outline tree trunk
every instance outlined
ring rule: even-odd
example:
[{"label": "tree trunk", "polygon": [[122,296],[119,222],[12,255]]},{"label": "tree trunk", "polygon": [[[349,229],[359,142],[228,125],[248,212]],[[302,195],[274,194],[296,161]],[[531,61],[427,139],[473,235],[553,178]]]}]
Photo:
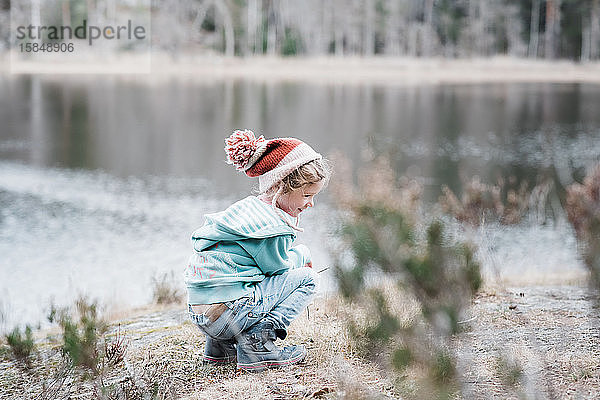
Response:
[{"label": "tree trunk", "polygon": [[318,6],[314,8],[315,15],[309,19],[312,23],[311,25],[303,27],[303,31],[305,32],[305,44],[311,55],[317,54],[319,55],[328,54],[329,48],[328,40],[330,39],[329,26],[331,18],[330,14],[335,5],[332,5],[328,2],[318,1]]},{"label": "tree trunk", "polygon": [[433,36],[434,32],[433,23],[433,12],[434,0],[426,0],[425,3],[424,18],[425,26],[423,38],[422,49],[422,55],[428,57],[432,55],[433,49]]},{"label": "tree trunk", "polygon": [[386,3],[386,7],[388,14],[385,19],[385,54],[397,56],[400,55],[400,45],[401,37],[400,33],[401,25],[401,14],[400,10],[401,6],[398,1],[388,0]]},{"label": "tree trunk", "polygon": [[491,52],[492,42],[493,44],[493,38],[491,34],[490,34],[493,17],[493,8],[491,11],[492,5],[488,4],[487,0],[481,0],[479,12],[480,12],[480,25],[479,29],[480,37],[480,45],[478,46],[480,50],[479,56],[489,56]]},{"label": "tree trunk", "polygon": [[478,55],[480,54],[478,47],[480,39],[482,35],[479,31],[481,24],[481,5],[479,0],[469,0],[467,7],[468,12],[467,14],[466,35],[463,35],[461,41],[461,45],[459,49],[461,56],[472,56],[473,54]]},{"label": "tree trunk", "polygon": [[600,55],[600,0],[593,0],[591,12],[590,35],[590,60],[598,60]]},{"label": "tree trunk", "polygon": [[62,24],[65,26],[70,26],[71,24],[70,2],[69,0],[63,0],[62,5]]},{"label": "tree trunk", "polygon": [[267,55],[273,56],[276,52],[277,36],[277,24],[275,20],[277,17],[276,12],[276,8],[275,4],[276,0],[270,0],[267,15]]},{"label": "tree trunk", "polygon": [[[31,7],[31,24],[34,26],[40,26],[41,24],[41,7],[40,0],[32,0]],[[39,41],[39,37],[37,40]]]},{"label": "tree trunk", "polygon": [[345,42],[344,51],[345,55],[353,56],[360,52],[362,32],[361,22],[362,24],[361,4],[356,0],[345,0],[347,10],[344,16],[344,38]]},{"label": "tree trunk", "polygon": [[528,55],[528,47],[522,38],[523,26],[522,21],[519,17],[519,9],[515,6],[508,6],[505,11],[506,14],[504,23],[506,27],[506,37],[508,41],[508,48],[507,50],[509,55],[517,57],[523,57]]},{"label": "tree trunk", "polygon": [[262,55],[264,52],[263,44],[264,30],[264,17],[263,0],[257,0],[257,25],[254,49],[255,47],[255,52]]},{"label": "tree trunk", "polygon": [[257,27],[259,18],[258,1],[256,0],[248,0],[247,7],[247,30],[246,37],[248,50],[250,54],[255,55],[257,52],[256,41]]},{"label": "tree trunk", "polygon": [[528,58],[537,58],[538,53],[539,35],[540,4],[540,0],[532,0],[531,15],[530,33],[528,49]]},{"label": "tree trunk", "polygon": [[374,4],[373,0],[365,0],[364,4],[365,10],[365,14],[363,36],[363,55],[367,56],[372,56],[374,53],[374,41],[375,43],[374,34]]},{"label": "tree trunk", "polygon": [[580,62],[586,62],[590,60],[591,50],[591,46],[590,39],[591,35],[590,22],[586,18],[582,18],[582,38],[581,45]]},{"label": "tree trunk", "polygon": [[228,57],[233,57],[235,53],[235,44],[234,27],[232,17],[230,12],[226,4],[222,1],[215,1],[215,6],[216,8],[222,16],[223,20],[224,33],[225,39],[225,55]]},{"label": "tree trunk", "polygon": [[413,57],[418,56],[419,50],[419,43],[418,45],[419,37],[419,25],[413,22],[408,24],[407,37],[407,49],[406,51],[408,56]]},{"label": "tree trunk", "polygon": [[[335,56],[344,56],[344,28],[346,20],[344,13],[346,9],[342,4],[338,8],[334,2],[331,9],[332,13],[332,18],[331,18],[333,26],[333,32],[335,47]],[[323,30],[328,31],[326,28]]]},{"label": "tree trunk", "polygon": [[277,0],[276,13],[276,49],[282,49],[283,42],[286,38],[286,27],[289,26],[289,21],[287,20],[285,10],[290,8],[287,3],[286,5],[286,0]]},{"label": "tree trunk", "polygon": [[562,9],[561,11],[562,0],[555,0],[556,7],[555,11],[554,24],[554,57],[561,57],[562,53],[561,48],[561,41],[560,41],[562,33]]},{"label": "tree trunk", "polygon": [[556,48],[557,46],[556,41],[560,27],[560,0],[546,0],[546,26],[544,42],[544,55],[546,59],[552,59],[556,57]]},{"label": "tree trunk", "polygon": [[87,0],[86,2],[87,12],[87,16],[88,24],[91,23],[98,23],[98,18],[95,5],[93,1],[94,0]]}]

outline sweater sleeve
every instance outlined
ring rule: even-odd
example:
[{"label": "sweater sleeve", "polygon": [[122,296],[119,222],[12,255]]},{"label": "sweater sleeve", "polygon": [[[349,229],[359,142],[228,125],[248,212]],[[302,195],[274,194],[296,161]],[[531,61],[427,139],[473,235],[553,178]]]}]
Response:
[{"label": "sweater sleeve", "polygon": [[280,274],[290,269],[299,268],[307,264],[310,260],[310,251],[306,246],[302,245],[291,247],[291,238],[286,236],[277,236],[260,240],[260,245],[256,247],[252,246],[248,248],[241,243],[240,244],[249,252],[256,262],[259,269],[266,275],[273,275]]},{"label": "sweater sleeve", "polygon": [[291,247],[290,252],[292,252],[297,253],[300,260],[302,260],[300,264],[298,264],[298,267],[302,267],[311,262],[312,261],[310,249],[305,245],[301,244],[299,244],[299,245]]}]

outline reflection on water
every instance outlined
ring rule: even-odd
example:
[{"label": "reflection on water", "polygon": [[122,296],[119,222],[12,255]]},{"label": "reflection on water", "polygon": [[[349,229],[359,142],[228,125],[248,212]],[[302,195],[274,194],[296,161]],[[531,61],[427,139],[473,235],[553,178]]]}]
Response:
[{"label": "reflection on water", "polygon": [[229,192],[248,190],[245,178],[233,176],[227,168],[213,168],[223,163],[223,137],[235,128],[249,127],[268,136],[295,136],[305,140],[324,153],[339,149],[356,160],[367,145],[388,150],[397,157],[399,170],[428,178],[435,184],[446,183],[456,188],[459,175],[479,174],[493,179],[500,170],[531,177],[556,163],[568,164],[578,169],[600,154],[600,86],[578,84],[497,84],[396,87],[388,88],[370,85],[334,86],[293,83],[271,84],[244,82],[218,82],[200,85],[178,80],[156,83],[133,82],[114,77],[54,79],[39,77],[0,79],[0,121],[0,157],[39,166],[59,166],[71,168],[100,169],[119,176],[164,175],[203,177],[217,181],[220,188]]},{"label": "reflection on water", "polygon": [[[181,271],[189,252],[188,234],[202,222],[203,213],[216,211],[251,190],[249,180],[224,163],[223,139],[232,129],[249,127],[268,136],[298,136],[325,154],[338,149],[354,160],[382,151],[393,156],[399,173],[415,176],[427,184],[429,200],[436,198],[442,183],[459,190],[460,178],[478,174],[485,180],[511,174],[534,181],[540,176],[550,176],[561,188],[600,156],[600,86],[573,84],[507,84],[386,87],[367,85],[336,86],[284,83],[221,82],[201,85],[178,80],[163,82],[127,81],[117,77],[83,78],[0,77],[0,301],[0,310],[8,314],[4,324],[42,320],[43,307],[51,297],[64,304],[79,292],[101,297],[106,304],[140,305],[151,297],[150,279],[158,271]],[[494,229],[479,239],[493,258],[489,263],[507,274],[521,274],[523,270],[553,272],[581,270],[569,228],[560,224],[556,227],[523,226],[513,229]],[[331,216],[327,206],[321,205],[304,216],[303,224],[311,234],[299,236],[312,247],[318,264],[331,264],[323,245]]]}]

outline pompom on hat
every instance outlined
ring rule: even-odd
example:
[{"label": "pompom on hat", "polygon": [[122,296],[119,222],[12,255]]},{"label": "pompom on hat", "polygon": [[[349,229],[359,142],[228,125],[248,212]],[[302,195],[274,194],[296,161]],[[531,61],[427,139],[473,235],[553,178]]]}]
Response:
[{"label": "pompom on hat", "polygon": [[261,135],[257,139],[251,130],[235,130],[231,136],[225,139],[225,151],[227,155],[227,162],[234,165],[236,169],[245,172],[248,177],[259,177],[259,190],[262,194],[273,187],[294,170],[307,163],[322,158],[320,154],[316,152],[307,144],[296,138],[278,138],[267,140]]}]

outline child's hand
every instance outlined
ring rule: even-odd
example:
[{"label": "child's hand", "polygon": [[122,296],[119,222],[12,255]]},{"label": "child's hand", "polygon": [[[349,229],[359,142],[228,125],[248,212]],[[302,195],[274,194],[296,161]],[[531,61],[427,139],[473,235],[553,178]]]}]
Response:
[{"label": "child's hand", "polygon": [[310,260],[308,263],[303,266],[305,267],[312,268],[312,263]]}]

